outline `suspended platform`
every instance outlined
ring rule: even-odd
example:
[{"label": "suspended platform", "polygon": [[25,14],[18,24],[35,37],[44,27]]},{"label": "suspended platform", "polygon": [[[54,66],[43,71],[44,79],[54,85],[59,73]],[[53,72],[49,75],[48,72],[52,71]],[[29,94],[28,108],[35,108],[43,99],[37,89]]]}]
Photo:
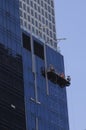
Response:
[{"label": "suspended platform", "polygon": [[68,75],[66,79],[63,73],[62,74],[58,74],[53,67],[49,67],[49,69],[45,70],[45,68],[42,68],[41,70],[43,77],[44,75],[44,78],[47,73],[47,78],[52,82],[55,84],[57,84],[62,88],[70,85],[70,79],[71,81],[70,76],[69,77]]}]

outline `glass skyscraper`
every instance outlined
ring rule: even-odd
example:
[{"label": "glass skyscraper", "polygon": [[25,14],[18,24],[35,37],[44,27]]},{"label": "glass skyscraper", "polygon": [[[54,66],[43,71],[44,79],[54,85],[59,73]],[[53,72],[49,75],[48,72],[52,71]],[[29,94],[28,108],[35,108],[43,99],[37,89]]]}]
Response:
[{"label": "glass skyscraper", "polygon": [[69,130],[68,115],[67,107],[66,86],[70,86],[70,77],[65,78],[64,69],[64,63],[63,56],[58,52],[58,48],[56,42],[55,18],[54,11],[54,0],[0,0],[0,130]]}]

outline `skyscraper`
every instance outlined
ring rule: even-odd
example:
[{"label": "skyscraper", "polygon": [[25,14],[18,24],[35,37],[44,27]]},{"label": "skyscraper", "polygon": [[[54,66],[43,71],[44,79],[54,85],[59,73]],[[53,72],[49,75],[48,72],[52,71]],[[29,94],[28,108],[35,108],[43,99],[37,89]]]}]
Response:
[{"label": "skyscraper", "polygon": [[21,28],[22,28],[28,32],[32,32],[33,35],[39,39],[39,37],[41,41],[46,42],[48,43],[46,44],[56,50],[56,36],[55,21],[54,5],[54,4],[53,0],[19,0],[20,2],[20,14]]},{"label": "skyscraper", "polygon": [[24,93],[24,89],[23,70],[23,62],[22,58],[21,35],[20,23],[19,12],[19,5],[18,0],[0,0],[0,130],[26,130],[25,108]]},{"label": "skyscraper", "polygon": [[54,0],[0,0],[0,130],[58,130],[69,130],[68,116],[67,105],[66,90],[66,86],[70,86],[70,81],[69,76],[66,80],[64,72],[64,65],[63,56],[57,51],[56,36],[55,24],[54,5]]}]

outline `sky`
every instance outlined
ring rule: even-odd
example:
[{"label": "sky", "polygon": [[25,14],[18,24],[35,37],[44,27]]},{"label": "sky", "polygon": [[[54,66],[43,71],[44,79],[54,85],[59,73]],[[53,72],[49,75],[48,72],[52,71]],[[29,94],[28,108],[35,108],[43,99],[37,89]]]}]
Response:
[{"label": "sky", "polygon": [[86,0],[54,0],[55,6],[56,24],[57,35],[57,39],[62,38],[66,38],[66,40],[62,41],[59,42],[58,45],[60,48],[62,56],[63,55],[64,55],[65,71],[66,75],[70,75],[71,77],[71,86],[67,88],[67,92],[68,108],[69,120],[70,130],[86,130]]}]

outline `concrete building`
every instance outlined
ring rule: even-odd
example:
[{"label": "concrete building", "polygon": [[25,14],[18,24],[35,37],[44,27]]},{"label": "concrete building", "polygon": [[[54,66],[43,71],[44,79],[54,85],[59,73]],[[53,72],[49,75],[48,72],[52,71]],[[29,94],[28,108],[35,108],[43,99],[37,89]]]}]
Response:
[{"label": "concrete building", "polygon": [[56,42],[56,36],[55,21],[54,5],[54,4],[53,0],[19,0],[20,2],[20,14],[21,28],[22,28],[28,32],[28,33],[30,32],[36,37],[42,41],[48,43],[46,44],[56,50],[57,45]]}]

